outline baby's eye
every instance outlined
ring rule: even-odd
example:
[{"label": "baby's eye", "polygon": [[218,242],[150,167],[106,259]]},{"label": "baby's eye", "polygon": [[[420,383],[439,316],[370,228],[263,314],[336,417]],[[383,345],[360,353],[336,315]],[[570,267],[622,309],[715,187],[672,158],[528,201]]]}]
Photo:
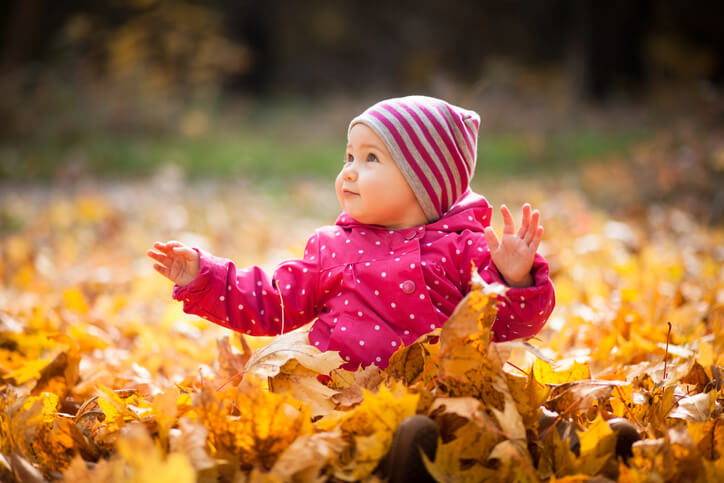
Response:
[{"label": "baby's eye", "polygon": [[368,156],[367,161],[370,162],[379,162],[379,160],[375,154],[371,154],[371,152]]},{"label": "baby's eye", "polygon": [[345,164],[350,163],[354,161],[354,157],[350,154],[348,154],[343,162]]}]

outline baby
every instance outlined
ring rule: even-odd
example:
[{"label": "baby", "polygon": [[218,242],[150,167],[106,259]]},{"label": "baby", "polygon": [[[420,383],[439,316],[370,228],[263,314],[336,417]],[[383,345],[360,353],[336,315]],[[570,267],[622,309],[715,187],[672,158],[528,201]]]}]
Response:
[{"label": "baby", "polygon": [[470,191],[469,184],[475,168],[477,137],[480,119],[477,113],[431,97],[412,96],[381,101],[350,121],[344,166],[335,181],[336,194],[343,210],[335,225],[318,228],[309,239],[302,259],[283,261],[270,276],[256,266],[238,270],[232,262],[174,241],[154,244],[148,255],[155,261],[154,268],[175,283],[173,298],[184,302],[184,311],[240,332],[257,336],[280,334],[313,321],[308,340],[322,351],[336,350],[346,362],[342,367],[351,370],[372,364],[385,368],[391,355],[402,345],[410,344],[429,331],[442,326],[469,289],[473,265],[486,282],[501,282],[510,287],[493,326],[495,341],[529,337],[538,334],[554,307],[554,293],[546,261],[536,253],[543,233],[538,211],[525,204],[517,233],[510,210],[501,205],[504,227],[501,240],[490,226],[492,208],[484,198]]}]

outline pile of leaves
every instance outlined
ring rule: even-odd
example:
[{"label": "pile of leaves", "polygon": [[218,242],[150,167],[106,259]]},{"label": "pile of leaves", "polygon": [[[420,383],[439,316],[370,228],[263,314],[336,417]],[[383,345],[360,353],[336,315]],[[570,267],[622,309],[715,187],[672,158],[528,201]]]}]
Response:
[{"label": "pile of leaves", "polygon": [[[701,225],[684,212],[655,206],[637,220],[613,221],[590,207],[577,191],[550,193],[525,192],[541,208],[548,235],[541,249],[549,260],[559,303],[545,330],[534,340],[491,344],[490,329],[505,291],[499,286],[477,285],[443,327],[395,353],[385,371],[372,366],[353,372],[340,371],[336,352],[320,353],[308,343],[304,329],[273,339],[248,339],[184,315],[168,298],[168,284],[151,273],[142,254],[161,230],[186,231],[205,215],[211,239],[230,240],[222,227],[234,226],[244,234],[255,232],[249,220],[236,222],[233,209],[215,226],[223,208],[249,202],[234,191],[200,189],[184,202],[167,195],[165,210],[176,210],[169,227],[157,224],[147,188],[133,187],[133,197],[82,193],[51,194],[49,198],[20,194],[3,198],[0,287],[0,481],[139,481],[375,481],[381,477],[375,471],[390,446],[396,426],[413,413],[429,415],[441,430],[438,451],[424,463],[437,481],[584,481],[595,475],[623,481],[717,481],[724,478],[723,359],[724,339],[724,232]],[[629,459],[616,453],[616,437],[606,420],[625,417],[641,435]],[[275,254],[255,253],[262,259],[299,251],[304,240],[295,227],[287,238],[276,239]],[[288,219],[260,210],[254,216],[269,230],[289,231]],[[557,429],[571,427],[580,444],[574,449]],[[554,412],[553,424],[545,429],[538,425],[543,409]],[[267,246],[263,240],[241,237],[245,243]],[[211,205],[213,215],[197,207]],[[332,377],[322,385],[319,375]]]}]

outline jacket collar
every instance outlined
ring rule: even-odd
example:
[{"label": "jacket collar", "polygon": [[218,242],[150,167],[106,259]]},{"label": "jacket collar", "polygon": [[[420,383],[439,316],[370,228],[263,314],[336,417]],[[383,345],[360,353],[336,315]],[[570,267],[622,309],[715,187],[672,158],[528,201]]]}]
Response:
[{"label": "jacket collar", "polygon": [[[483,232],[484,228],[489,225],[492,212],[492,208],[486,199],[482,196],[473,192],[468,188],[453,206],[438,220],[425,225],[426,230],[434,230],[446,232],[459,232],[467,229],[476,232]],[[336,221],[336,225],[348,229],[363,228],[373,230],[387,230],[385,227],[360,223],[345,212],[342,212]]]}]

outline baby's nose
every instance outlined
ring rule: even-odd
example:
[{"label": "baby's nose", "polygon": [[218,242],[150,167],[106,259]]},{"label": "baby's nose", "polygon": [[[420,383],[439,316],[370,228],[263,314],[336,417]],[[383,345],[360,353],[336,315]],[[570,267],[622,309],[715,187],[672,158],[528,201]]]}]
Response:
[{"label": "baby's nose", "polygon": [[351,181],[354,181],[357,177],[357,173],[355,169],[350,165],[346,165],[343,169],[342,173],[343,175],[343,179]]}]

